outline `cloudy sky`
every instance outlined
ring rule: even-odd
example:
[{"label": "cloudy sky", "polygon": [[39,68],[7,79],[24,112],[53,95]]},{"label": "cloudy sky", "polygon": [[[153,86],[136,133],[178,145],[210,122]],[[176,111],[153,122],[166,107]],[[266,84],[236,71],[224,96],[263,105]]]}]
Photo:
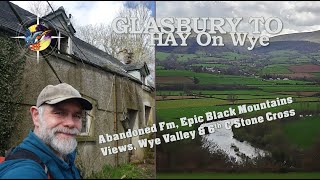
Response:
[{"label": "cloudy sky", "polygon": [[[123,1],[55,1],[53,2],[49,1],[54,7],[58,7],[63,6],[67,13],[72,14],[73,21],[75,22],[76,26],[80,26],[90,24],[95,24],[104,23],[108,24],[112,22],[113,19],[117,16],[117,12],[122,8],[127,7],[131,8],[135,6],[138,1],[133,2]],[[22,8],[30,11],[30,7],[32,3],[25,1],[11,1]],[[154,2],[147,2],[147,7],[152,10],[153,14],[155,11],[154,6]],[[47,1],[43,1],[42,4],[47,5]]]},{"label": "cloudy sky", "polygon": [[166,17],[243,17],[243,21],[238,30],[249,32],[251,31],[247,29],[252,29],[248,22],[248,17],[263,17],[266,19],[272,17],[278,17],[283,23],[283,31],[278,34],[283,34],[299,32],[304,32],[320,30],[320,2],[291,2],[285,1],[275,2],[271,1],[263,2],[257,2],[253,1],[247,2],[238,1],[236,2],[228,1],[194,2],[189,1],[185,2],[171,2],[167,1],[161,2],[156,1],[156,19]]}]

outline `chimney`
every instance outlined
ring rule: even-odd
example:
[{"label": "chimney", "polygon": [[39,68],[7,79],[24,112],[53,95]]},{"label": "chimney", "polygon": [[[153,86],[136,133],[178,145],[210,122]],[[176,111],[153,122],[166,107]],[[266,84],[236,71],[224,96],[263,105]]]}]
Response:
[{"label": "chimney", "polygon": [[71,25],[71,21],[72,15],[70,13],[67,20],[67,25],[70,26]]},{"label": "chimney", "polygon": [[119,56],[119,58],[123,64],[129,64],[133,61],[132,60],[133,53],[127,51],[129,50],[126,49],[124,49],[118,52]]},{"label": "chimney", "polygon": [[133,53],[131,52],[129,53],[128,54],[128,58],[126,62],[124,63],[129,64],[132,62]]}]

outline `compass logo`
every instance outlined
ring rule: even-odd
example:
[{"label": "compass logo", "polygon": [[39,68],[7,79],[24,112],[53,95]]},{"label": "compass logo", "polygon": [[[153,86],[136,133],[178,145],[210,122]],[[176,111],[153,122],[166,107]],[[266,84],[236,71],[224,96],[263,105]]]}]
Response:
[{"label": "compass logo", "polygon": [[[12,37],[13,38],[24,39],[25,43],[24,45],[19,44],[22,49],[29,49],[32,51],[36,52],[37,63],[38,61],[39,63],[39,52],[44,50],[48,48],[52,43],[52,39],[62,38],[64,37],[54,36],[52,35],[57,34],[57,31],[53,28],[54,26],[48,21],[41,19],[41,24],[40,21],[39,16],[37,16],[37,23],[30,26],[25,30],[19,29],[21,30],[17,33],[26,32],[24,33],[25,35],[24,36],[20,36]],[[45,56],[51,54],[52,50],[51,52],[45,54],[41,54]],[[56,47],[56,43],[55,45],[51,45],[53,46]],[[49,24],[51,25],[49,28]]]},{"label": "compass logo", "polygon": [[40,51],[44,50],[50,45],[51,41],[51,30],[50,30],[46,27],[44,23],[40,23],[42,24],[35,24],[29,27],[26,31],[25,35],[25,39],[26,47],[33,51]]}]

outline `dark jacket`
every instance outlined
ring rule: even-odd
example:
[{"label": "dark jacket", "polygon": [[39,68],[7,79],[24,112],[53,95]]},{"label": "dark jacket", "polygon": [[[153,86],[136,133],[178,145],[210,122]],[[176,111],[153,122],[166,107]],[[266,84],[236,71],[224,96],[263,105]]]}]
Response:
[{"label": "dark jacket", "polygon": [[[30,131],[29,135],[24,139],[22,143],[15,148],[22,148],[30,151],[37,155],[41,160],[47,167],[49,171],[51,178],[58,179],[80,179],[80,174],[74,163],[76,154],[75,150],[73,153],[67,155],[65,162],[57,156],[49,147],[31,131]],[[48,176],[45,172],[44,168],[38,163],[33,160],[29,159],[19,159],[15,160],[9,160],[4,162],[0,164],[0,179],[9,178],[18,178],[39,179],[39,178],[47,180]]]}]

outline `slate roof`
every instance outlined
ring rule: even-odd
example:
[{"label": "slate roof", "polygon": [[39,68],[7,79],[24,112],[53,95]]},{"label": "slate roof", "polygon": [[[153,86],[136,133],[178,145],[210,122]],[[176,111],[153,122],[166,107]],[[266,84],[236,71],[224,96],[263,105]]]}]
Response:
[{"label": "slate roof", "polygon": [[145,71],[146,74],[144,75],[148,75],[150,74],[147,64],[144,62],[142,63],[131,64],[125,65],[124,69],[125,67],[125,70],[130,71],[138,70],[141,71]]},{"label": "slate roof", "polygon": [[[137,81],[141,83],[141,81],[132,76],[133,75],[128,74],[125,68],[125,65],[107,53],[89,44],[74,36],[72,37],[73,49],[74,55],[79,58],[90,63],[100,67],[108,71],[110,71],[129,78],[133,80]],[[3,29],[9,30],[13,32],[19,31],[22,27],[14,13],[8,4],[8,1],[0,1],[0,27]],[[19,15],[24,23],[25,23],[38,17],[35,15],[29,12],[10,2],[10,3]]]},{"label": "slate roof", "polygon": [[127,71],[138,70],[142,69],[144,65],[144,63],[138,63],[136,64],[131,64],[125,65],[125,68]]},{"label": "slate roof", "polygon": [[[11,30],[15,32],[22,28],[22,26],[19,22],[14,13],[11,9],[8,3],[8,1],[0,1],[0,27],[4,27],[5,28]],[[36,15],[33,14],[29,12],[10,2],[10,3],[20,16],[22,20],[23,23],[25,23],[31,20],[36,18]]]},{"label": "slate roof", "polygon": [[[126,70],[124,69],[124,65],[118,60],[113,57],[107,53],[87,43],[76,37],[72,37],[73,43],[73,47],[74,55],[84,60],[89,59],[90,62],[96,65],[104,68],[118,73],[123,75],[130,76],[132,75],[127,74]],[[79,48],[75,47],[77,45]]]}]

